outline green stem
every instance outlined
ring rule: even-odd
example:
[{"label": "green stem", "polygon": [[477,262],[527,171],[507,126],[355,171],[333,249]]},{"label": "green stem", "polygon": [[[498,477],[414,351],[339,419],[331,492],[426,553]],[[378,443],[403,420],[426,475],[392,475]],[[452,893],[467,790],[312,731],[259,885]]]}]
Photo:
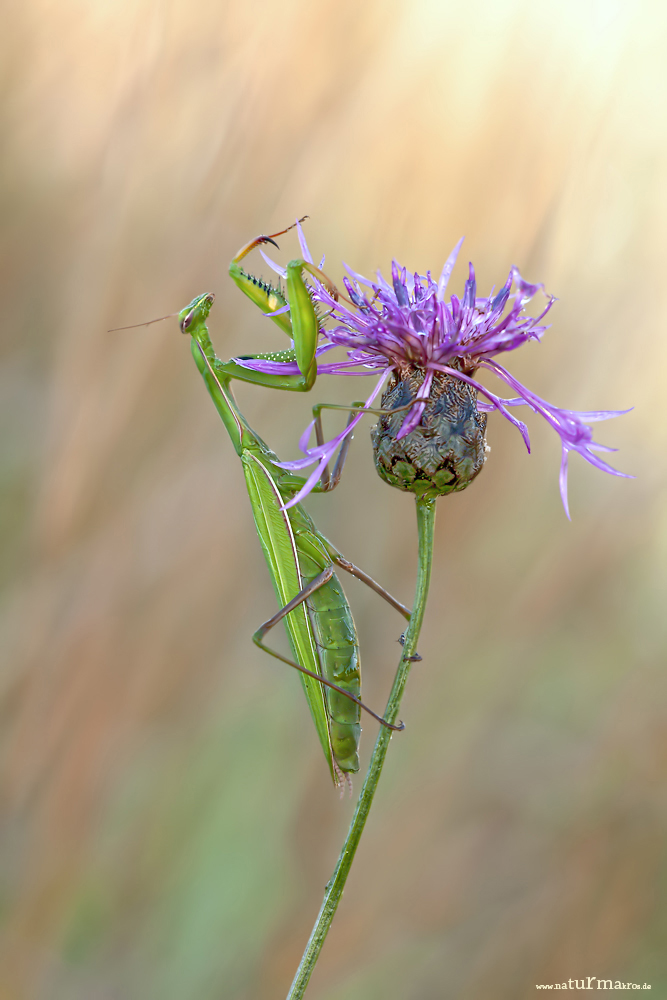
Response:
[{"label": "green stem", "polygon": [[[286,1000],[299,1000],[303,997],[340,900],[370,810],[392,734],[386,727],[382,726],[378,735],[367,773],[355,810],[349,830],[333,875],[327,885],[322,906]],[[387,721],[395,723],[415,652],[423,620],[431,572],[435,517],[435,500],[425,501],[417,498],[419,558],[415,598],[409,625],[405,634],[403,650],[384,715]]]}]

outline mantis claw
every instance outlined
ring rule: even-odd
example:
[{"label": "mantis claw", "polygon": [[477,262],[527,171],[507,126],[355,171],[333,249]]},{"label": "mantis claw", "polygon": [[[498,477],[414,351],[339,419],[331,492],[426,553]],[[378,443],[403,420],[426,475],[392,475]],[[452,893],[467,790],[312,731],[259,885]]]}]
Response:
[{"label": "mantis claw", "polygon": [[269,243],[273,245],[278,249],[280,249],[279,245],[272,237],[268,236],[261,236],[256,239],[256,244],[262,244]]}]

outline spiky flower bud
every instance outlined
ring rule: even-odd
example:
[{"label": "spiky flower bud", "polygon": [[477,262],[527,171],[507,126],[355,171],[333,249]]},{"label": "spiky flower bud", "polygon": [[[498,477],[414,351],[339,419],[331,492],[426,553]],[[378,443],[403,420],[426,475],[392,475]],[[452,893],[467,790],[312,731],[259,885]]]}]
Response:
[{"label": "spiky flower bud", "polygon": [[486,457],[485,435],[487,416],[477,410],[477,394],[474,388],[447,374],[435,372],[428,397],[419,424],[405,436],[398,437],[405,420],[405,406],[415,400],[425,377],[425,370],[414,366],[404,366],[400,372],[392,374],[390,382],[382,397],[382,408],[392,410],[401,407],[396,413],[381,416],[371,433],[376,468],[381,478],[390,485],[428,499],[464,489],[481,471]]}]

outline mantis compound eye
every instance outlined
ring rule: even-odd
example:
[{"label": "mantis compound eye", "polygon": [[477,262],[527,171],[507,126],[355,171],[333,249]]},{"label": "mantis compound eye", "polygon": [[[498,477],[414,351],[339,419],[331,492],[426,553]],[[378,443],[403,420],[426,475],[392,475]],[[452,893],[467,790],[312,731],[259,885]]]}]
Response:
[{"label": "mantis compound eye", "polygon": [[186,333],[190,325],[191,325],[195,310],[193,309],[185,316],[180,325],[182,333]]}]

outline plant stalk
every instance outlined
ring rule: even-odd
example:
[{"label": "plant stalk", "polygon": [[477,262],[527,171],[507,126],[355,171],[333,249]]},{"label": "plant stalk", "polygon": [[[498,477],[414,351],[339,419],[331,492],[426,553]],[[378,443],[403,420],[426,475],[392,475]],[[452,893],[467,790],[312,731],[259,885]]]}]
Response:
[{"label": "plant stalk", "polygon": [[[345,885],[373,800],[391,738],[392,732],[382,725],[379,732],[366,776],[345,841],[332,877],[327,884],[324,900],[286,1000],[299,1000],[303,997],[344,890]],[[435,499],[425,501],[417,497],[418,545],[419,556],[415,598],[409,625],[405,633],[403,649],[384,715],[387,721],[393,724],[397,721],[401,701],[412,664],[424,616],[431,572],[435,518]]]}]

